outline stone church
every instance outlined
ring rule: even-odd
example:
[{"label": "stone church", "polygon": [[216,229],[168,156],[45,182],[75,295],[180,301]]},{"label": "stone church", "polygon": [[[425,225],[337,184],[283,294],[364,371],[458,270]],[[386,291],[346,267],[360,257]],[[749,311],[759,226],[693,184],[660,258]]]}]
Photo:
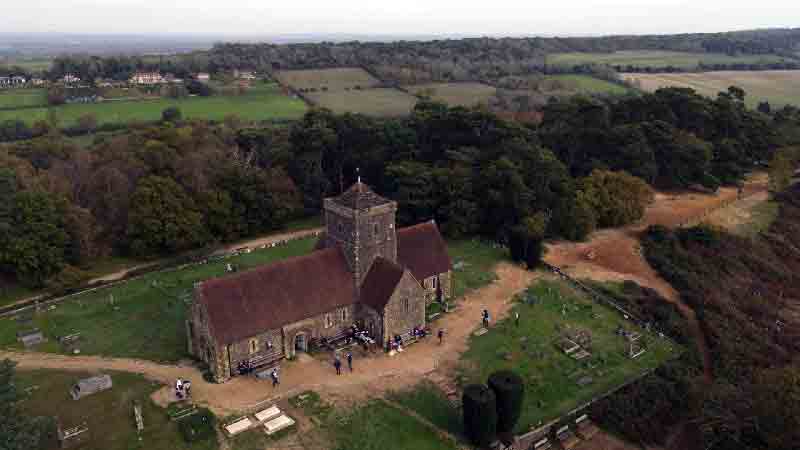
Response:
[{"label": "stone church", "polygon": [[395,219],[397,204],[376,194],[360,181],[338,197],[325,199],[324,206],[326,228],[313,253],[280,261],[250,270],[199,283],[196,287],[187,325],[189,353],[208,364],[216,382],[223,382],[238,374],[238,367],[244,362],[252,367],[271,365],[283,358],[291,357],[323,339],[335,339],[344,335],[354,323],[367,330],[380,346],[396,335],[408,334],[414,327],[425,327],[427,303],[451,296],[451,264],[446,245],[435,223],[429,222],[397,229]]}]

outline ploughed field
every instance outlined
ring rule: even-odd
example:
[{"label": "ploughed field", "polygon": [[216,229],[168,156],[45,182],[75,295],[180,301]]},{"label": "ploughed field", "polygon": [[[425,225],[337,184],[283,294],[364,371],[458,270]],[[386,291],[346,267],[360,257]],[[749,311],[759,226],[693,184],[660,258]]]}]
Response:
[{"label": "ploughed field", "polygon": [[[245,120],[261,120],[294,119],[301,117],[308,109],[301,100],[286,96],[276,84],[257,84],[241,95],[233,96],[218,95],[206,97],[189,97],[177,99],[165,98],[150,100],[130,100],[83,104],[66,104],[49,108],[45,106],[13,110],[0,110],[0,122],[14,119],[23,121],[30,125],[39,120],[46,120],[48,109],[54,110],[63,126],[73,125],[83,115],[94,114],[99,124],[110,123],[124,123],[134,121],[150,121],[159,120],[164,109],[174,106],[181,110],[184,118],[198,119],[221,120],[227,116],[234,114]],[[6,103],[33,101],[39,97],[33,96],[33,100],[23,100],[21,94],[10,94],[13,96],[5,100],[0,94],[0,108]]]},{"label": "ploughed field", "polygon": [[747,55],[733,56],[715,53],[699,53],[653,50],[632,50],[606,53],[584,53],[580,52],[568,53],[560,53],[548,55],[547,60],[548,64],[566,66],[585,64],[603,64],[611,66],[630,66],[638,68],[661,68],[670,66],[682,69],[696,69],[701,63],[705,65],[722,64],[765,64],[792,61],[796,60],[775,55]]},{"label": "ploughed field", "polygon": [[646,91],[654,91],[662,87],[684,87],[691,88],[703,95],[715,97],[720,91],[725,91],[731,86],[737,86],[745,90],[747,96],[745,100],[749,106],[755,106],[762,101],[767,101],[774,107],[780,107],[787,104],[800,105],[800,70],[786,71],[727,71],[692,73],[659,73],[649,74],[631,73],[621,74],[625,79],[639,85]]}]

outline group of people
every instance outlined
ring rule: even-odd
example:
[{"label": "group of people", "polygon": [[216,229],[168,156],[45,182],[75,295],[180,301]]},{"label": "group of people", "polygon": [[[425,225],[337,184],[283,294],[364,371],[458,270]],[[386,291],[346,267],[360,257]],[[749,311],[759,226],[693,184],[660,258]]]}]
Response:
[{"label": "group of people", "polygon": [[249,360],[244,360],[239,362],[237,367],[239,374],[244,375],[248,374],[253,372],[255,368],[254,368]]},{"label": "group of people", "polygon": [[180,400],[187,398],[191,395],[191,381],[178,378],[176,382],[175,389],[176,397]]},{"label": "group of people", "polygon": [[[341,375],[342,362],[338,354],[335,354],[334,360],[333,364],[337,375]],[[353,356],[352,352],[348,352],[345,356],[348,366],[350,372],[353,372]]]}]

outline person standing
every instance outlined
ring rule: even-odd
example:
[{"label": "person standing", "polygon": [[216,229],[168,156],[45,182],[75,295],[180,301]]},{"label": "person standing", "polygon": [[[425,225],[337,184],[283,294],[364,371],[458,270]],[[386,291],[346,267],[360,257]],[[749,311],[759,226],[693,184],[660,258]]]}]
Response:
[{"label": "person standing", "polygon": [[342,365],[341,361],[337,355],[334,360],[334,366],[336,370],[336,374],[339,375],[341,375],[341,365]]},{"label": "person standing", "polygon": [[280,384],[279,377],[277,370],[277,368],[273,368],[272,373],[271,371],[271,376],[273,383],[273,389],[277,387]]},{"label": "person standing", "polygon": [[439,345],[442,345],[444,336],[444,329],[439,329],[437,334],[438,336],[439,341]]},{"label": "person standing", "polygon": [[348,363],[349,371],[352,372],[353,372],[353,357],[352,352],[348,352],[346,356],[347,361]]},{"label": "person standing", "polygon": [[515,322],[515,326],[518,327],[519,327],[520,321],[520,315],[518,311],[515,311],[514,316]]}]

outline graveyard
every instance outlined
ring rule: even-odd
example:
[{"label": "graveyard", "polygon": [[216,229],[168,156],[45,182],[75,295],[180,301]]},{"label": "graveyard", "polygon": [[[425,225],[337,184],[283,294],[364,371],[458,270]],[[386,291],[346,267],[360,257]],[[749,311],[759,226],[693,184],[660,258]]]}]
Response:
[{"label": "graveyard", "polygon": [[[508,318],[493,326],[484,335],[479,331],[473,335],[456,376],[459,384],[464,385],[477,381],[484,382],[491,372],[510,368],[524,378],[526,390],[522,416],[517,426],[517,432],[525,432],[567,413],[634,380],[680,354],[681,348],[669,340],[640,328],[611,308],[597,303],[560,281],[546,279],[536,283],[515,299],[517,303],[510,311]],[[520,316],[519,325],[515,325],[515,312]]]},{"label": "graveyard", "polygon": [[[185,449],[190,450],[213,450],[218,448],[216,439],[205,440],[187,443],[181,435],[180,422],[170,417],[171,411],[157,406],[150,398],[150,394],[162,387],[139,375],[109,371],[104,374],[114,385],[100,387],[99,391],[89,393],[76,400],[71,394],[76,384],[98,374],[49,370],[18,371],[19,389],[24,393],[21,405],[24,411],[36,416],[55,416],[62,433],[55,430],[47,436],[52,448],[80,448],[110,450],[146,449],[155,450]],[[59,441],[59,436],[66,440],[66,444]]]}]

